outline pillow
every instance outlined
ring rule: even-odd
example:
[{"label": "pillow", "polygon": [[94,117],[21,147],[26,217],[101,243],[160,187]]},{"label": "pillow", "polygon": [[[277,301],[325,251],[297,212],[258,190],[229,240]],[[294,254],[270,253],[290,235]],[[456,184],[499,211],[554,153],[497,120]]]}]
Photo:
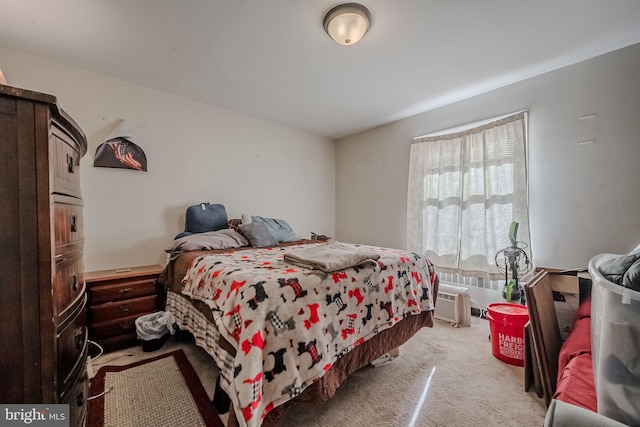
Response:
[{"label": "pillow", "polygon": [[182,253],[190,251],[203,250],[226,249],[235,248],[249,245],[247,239],[240,233],[232,229],[224,229],[222,230],[191,234],[185,236],[174,240],[172,247],[166,250],[170,255],[171,260],[175,259]]},{"label": "pillow", "polygon": [[200,233],[219,230],[227,228],[228,217],[224,205],[220,204],[200,203],[201,204],[189,206],[186,211],[185,224],[185,228],[184,232],[175,237],[177,239],[193,233]]},{"label": "pillow", "polygon": [[290,242],[299,240],[299,238],[286,221],[281,219],[269,218],[258,216],[243,214],[242,219],[243,223],[261,223],[265,224],[267,228],[274,238],[279,242]]},{"label": "pillow", "polygon": [[268,247],[277,245],[279,243],[270,232],[265,224],[258,222],[254,223],[242,224],[238,226],[239,231],[247,238],[253,247]]}]

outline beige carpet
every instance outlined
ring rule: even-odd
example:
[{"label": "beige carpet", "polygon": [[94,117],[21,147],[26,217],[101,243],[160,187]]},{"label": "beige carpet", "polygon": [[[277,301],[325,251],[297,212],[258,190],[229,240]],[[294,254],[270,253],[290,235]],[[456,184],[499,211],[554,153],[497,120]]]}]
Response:
[{"label": "beige carpet", "polygon": [[[434,328],[424,328],[400,349],[400,357],[390,364],[375,368],[365,368],[352,375],[340,388],[333,399],[317,407],[293,408],[287,415],[284,427],[400,427],[511,426],[515,427],[542,426],[546,409],[544,401],[533,394],[524,391],[524,369],[504,363],[492,356],[488,320],[473,317],[470,328],[453,328],[447,322],[436,321]],[[201,349],[191,344],[181,344],[171,340],[159,351],[152,353],[142,353],[139,347],[102,355],[95,365],[124,363],[180,348],[184,350],[210,396],[214,388],[217,371],[210,357]]]},{"label": "beige carpet", "polygon": [[542,426],[546,409],[544,402],[535,395],[524,391],[524,368],[512,366],[492,357],[489,336],[488,320],[473,318],[470,328],[455,328],[439,320],[433,328],[423,328],[411,340],[401,347],[399,358],[386,366],[365,368],[355,373],[341,387],[331,400],[316,408],[289,411],[285,426],[290,427],[298,426],[395,427],[427,426],[432,427],[475,426],[511,426],[515,427]]}]

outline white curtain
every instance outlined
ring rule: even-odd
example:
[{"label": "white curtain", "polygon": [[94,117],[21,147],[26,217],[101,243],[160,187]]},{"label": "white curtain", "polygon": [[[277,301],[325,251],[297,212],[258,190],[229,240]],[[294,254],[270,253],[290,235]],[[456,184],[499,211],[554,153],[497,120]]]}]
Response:
[{"label": "white curtain", "polygon": [[518,238],[531,260],[528,209],[526,158],[526,111],[456,133],[444,134],[416,138],[411,147],[408,189],[407,245],[410,250],[426,255],[442,272],[459,273],[465,276],[499,277],[495,263],[495,253],[510,245],[509,228],[512,221],[519,222]]}]

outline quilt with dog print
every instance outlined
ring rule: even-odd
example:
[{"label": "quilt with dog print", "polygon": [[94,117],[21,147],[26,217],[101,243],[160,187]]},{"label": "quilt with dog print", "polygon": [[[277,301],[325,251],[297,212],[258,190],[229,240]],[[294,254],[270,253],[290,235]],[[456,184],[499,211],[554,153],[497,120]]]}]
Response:
[{"label": "quilt with dog print", "polygon": [[339,357],[381,331],[394,325],[404,318],[433,308],[432,285],[435,279],[434,267],[427,258],[408,251],[371,246],[342,244],[374,255],[375,262],[356,267],[326,273],[289,264],[284,261],[284,255],[308,248],[309,243],[291,246],[237,251],[202,256],[195,259],[184,280],[183,294],[204,302],[211,308],[220,333],[233,345],[236,351],[232,371],[225,374],[232,380],[227,392],[233,403],[241,425],[259,426],[270,410],[300,394],[306,387],[323,375]]}]

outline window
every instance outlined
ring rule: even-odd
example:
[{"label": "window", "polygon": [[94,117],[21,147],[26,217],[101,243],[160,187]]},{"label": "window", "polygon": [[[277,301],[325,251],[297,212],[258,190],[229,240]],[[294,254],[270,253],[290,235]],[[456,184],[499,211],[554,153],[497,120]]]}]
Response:
[{"label": "window", "polygon": [[426,255],[438,267],[440,272],[455,273],[467,276],[499,277],[495,262],[495,254],[501,249],[510,245],[509,228],[512,221],[519,222],[518,239],[528,250],[530,240],[528,213],[526,157],[526,135],[527,113],[521,112],[461,129],[415,138],[411,148],[408,190],[407,223],[407,245],[410,250]]}]

